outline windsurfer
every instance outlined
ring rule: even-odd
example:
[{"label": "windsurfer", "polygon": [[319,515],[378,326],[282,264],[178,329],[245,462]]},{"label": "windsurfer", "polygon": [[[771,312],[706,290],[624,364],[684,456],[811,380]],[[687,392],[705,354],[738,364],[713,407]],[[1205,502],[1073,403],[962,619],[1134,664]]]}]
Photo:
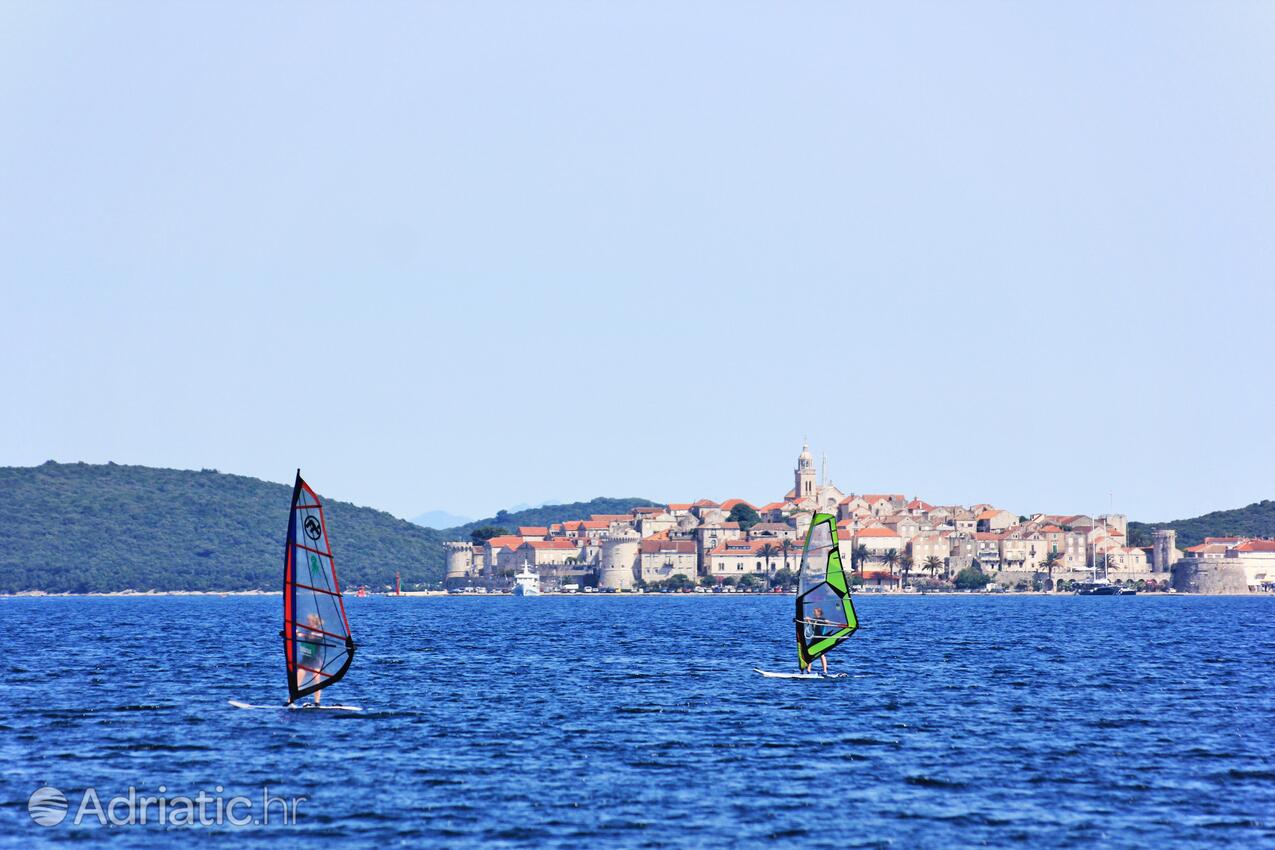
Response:
[{"label": "windsurfer", "polygon": [[[323,620],[317,612],[312,612],[307,616],[305,625],[299,628],[299,658],[297,674],[298,680],[298,689],[304,688],[311,681],[317,682],[321,676],[317,671],[321,668],[320,649],[323,637]],[[313,691],[314,704],[319,706],[322,692],[321,689]]]},{"label": "windsurfer", "polygon": [[[813,609],[810,622],[814,638],[827,637],[835,632],[824,619],[823,609],[820,606]],[[826,651],[818,657],[822,665],[822,671],[824,675],[828,675],[828,668]],[[807,665],[806,672],[810,672],[810,665]]]}]

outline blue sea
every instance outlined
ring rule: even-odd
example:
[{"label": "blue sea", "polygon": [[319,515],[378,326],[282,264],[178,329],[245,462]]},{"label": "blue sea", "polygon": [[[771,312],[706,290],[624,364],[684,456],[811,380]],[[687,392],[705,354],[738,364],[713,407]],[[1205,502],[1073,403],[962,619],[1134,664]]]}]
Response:
[{"label": "blue sea", "polygon": [[[861,596],[857,601],[863,628],[830,659],[847,678],[818,681],[762,679],[752,668],[793,668],[791,597],[347,598],[359,651],[347,679],[326,691],[324,701],[364,706],[364,712],[230,708],[227,699],[273,705],[285,697],[278,597],[0,598],[3,673],[0,683],[0,846],[291,848],[295,847],[586,848],[700,847],[897,848],[1008,847],[1275,848],[1275,598]],[[204,793],[204,825],[175,818]],[[39,826],[29,813],[29,797],[40,787],[35,811],[53,826]],[[147,822],[138,824],[138,799],[152,796]],[[217,820],[217,805],[232,812],[240,826]]]}]

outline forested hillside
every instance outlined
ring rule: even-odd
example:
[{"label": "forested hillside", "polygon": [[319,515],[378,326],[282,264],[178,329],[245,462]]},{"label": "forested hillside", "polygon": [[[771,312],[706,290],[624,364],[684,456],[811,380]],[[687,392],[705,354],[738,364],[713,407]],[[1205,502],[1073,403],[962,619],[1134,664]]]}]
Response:
[{"label": "forested hillside", "polygon": [[519,526],[542,526],[570,520],[586,520],[595,514],[626,514],[636,507],[652,506],[658,504],[642,498],[615,498],[599,497],[586,502],[548,505],[514,512],[500,511],[493,517],[479,520],[439,532],[443,539],[466,539],[474,529],[496,526],[506,529],[511,533],[516,533]]},{"label": "forested hillside", "polygon": [[[0,468],[0,593],[39,589],[52,592],[106,592],[120,590],[222,590],[277,589],[281,582],[283,546],[292,487],[210,470],[190,471],[119,465],[62,464],[50,462],[34,468]],[[376,590],[391,582],[397,570],[406,584],[440,581],[444,571],[443,533],[420,527],[380,511],[333,500],[316,487],[323,498],[341,580],[346,587],[364,584]]]},{"label": "forested hillside", "polygon": [[[118,465],[63,464],[50,461],[38,467],[0,467],[0,594],[31,590],[80,593],[128,590],[275,590],[281,585],[283,546],[292,487],[212,470],[192,471]],[[516,532],[518,525],[543,525],[568,519],[586,519],[594,513],[623,513],[649,500],[599,498],[588,502],[546,506],[497,516],[444,531],[424,528],[381,511],[334,500],[317,488],[323,499],[340,578],[346,588],[364,585],[375,591],[390,585],[398,571],[405,587],[437,585],[445,574],[444,540],[467,539],[474,528],[498,524]]]},{"label": "forested hillside", "polygon": [[1177,532],[1176,541],[1179,548],[1197,545],[1209,536],[1222,537],[1229,536],[1275,538],[1275,501],[1264,500],[1238,509],[1217,511],[1193,518],[1153,523],[1129,522],[1129,536],[1131,545],[1142,546],[1152,544],[1151,531],[1162,528],[1172,528]]}]

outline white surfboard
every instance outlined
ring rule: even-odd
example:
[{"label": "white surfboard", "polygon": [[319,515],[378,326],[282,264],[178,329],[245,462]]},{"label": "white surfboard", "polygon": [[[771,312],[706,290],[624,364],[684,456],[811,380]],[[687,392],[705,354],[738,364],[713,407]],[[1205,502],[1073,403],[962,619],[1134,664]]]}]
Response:
[{"label": "white surfboard", "polygon": [[241,709],[308,710],[333,710],[358,712],[365,710],[361,707],[335,704],[327,704],[315,705],[311,703],[295,704],[255,705],[236,700],[228,700],[231,706]]},{"label": "white surfboard", "polygon": [[754,668],[754,671],[767,678],[794,679],[831,679],[848,677],[846,673],[832,673],[828,674],[816,673],[801,673],[768,671],[758,668]]}]

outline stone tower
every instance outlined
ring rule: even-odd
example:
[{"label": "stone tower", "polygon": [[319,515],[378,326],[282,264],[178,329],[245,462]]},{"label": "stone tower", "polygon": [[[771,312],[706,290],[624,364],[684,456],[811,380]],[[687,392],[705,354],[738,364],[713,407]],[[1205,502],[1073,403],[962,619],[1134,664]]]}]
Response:
[{"label": "stone tower", "polygon": [[794,496],[798,499],[816,496],[816,473],[812,456],[808,449],[808,444],[803,441],[803,449],[798,458],[795,473],[795,483]]},{"label": "stone tower", "polygon": [[1167,573],[1171,571],[1176,555],[1176,531],[1172,529],[1161,529],[1153,532],[1152,569],[1154,573]]},{"label": "stone tower", "polygon": [[473,548],[470,543],[461,541],[448,541],[443,544],[446,551],[447,566],[445,584],[449,587],[463,585],[473,574]]},{"label": "stone tower", "polygon": [[639,559],[640,539],[639,533],[630,528],[621,528],[607,534],[602,542],[601,562],[599,569],[599,588],[605,590],[629,591],[634,587]]}]

